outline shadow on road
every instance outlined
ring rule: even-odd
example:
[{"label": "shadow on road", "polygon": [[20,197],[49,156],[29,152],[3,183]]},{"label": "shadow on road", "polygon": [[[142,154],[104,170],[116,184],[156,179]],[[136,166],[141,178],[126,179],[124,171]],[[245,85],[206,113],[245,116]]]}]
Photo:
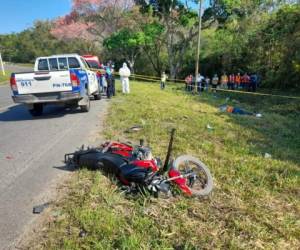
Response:
[{"label": "shadow on road", "polygon": [[71,109],[60,106],[52,106],[50,105],[45,107],[43,114],[43,115],[35,117],[31,116],[27,109],[24,105],[17,105],[7,109],[7,110],[1,113],[0,114],[0,121],[10,122],[15,121],[16,121],[37,120],[59,118],[69,114],[81,113],[80,109]]}]

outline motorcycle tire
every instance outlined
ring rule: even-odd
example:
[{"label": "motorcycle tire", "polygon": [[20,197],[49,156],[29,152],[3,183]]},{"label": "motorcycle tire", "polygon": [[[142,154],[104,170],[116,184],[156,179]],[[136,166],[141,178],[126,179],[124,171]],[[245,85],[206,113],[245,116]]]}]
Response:
[{"label": "motorcycle tire", "polygon": [[196,186],[188,184],[193,196],[195,196],[200,197],[209,195],[213,189],[213,179],[209,169],[208,168],[205,164],[198,159],[192,156],[188,155],[182,155],[175,159],[173,163],[172,167],[176,170],[180,172],[181,174],[185,174],[185,172],[181,170],[182,163],[186,165],[187,161],[188,162],[192,163],[195,167],[196,165],[196,170],[200,171],[203,176],[204,174],[205,178],[205,183],[201,183],[200,176],[197,174],[196,180],[197,178],[201,185],[200,189]]}]

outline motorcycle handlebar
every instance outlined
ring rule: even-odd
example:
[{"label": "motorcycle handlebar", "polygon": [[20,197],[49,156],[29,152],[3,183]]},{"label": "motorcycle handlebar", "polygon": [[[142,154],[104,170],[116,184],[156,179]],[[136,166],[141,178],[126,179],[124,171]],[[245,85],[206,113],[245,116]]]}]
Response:
[{"label": "motorcycle handlebar", "polygon": [[174,127],[171,131],[171,135],[170,139],[167,153],[164,165],[162,171],[164,173],[168,171],[169,169],[169,165],[170,157],[172,152],[173,146],[173,142],[176,130]]}]

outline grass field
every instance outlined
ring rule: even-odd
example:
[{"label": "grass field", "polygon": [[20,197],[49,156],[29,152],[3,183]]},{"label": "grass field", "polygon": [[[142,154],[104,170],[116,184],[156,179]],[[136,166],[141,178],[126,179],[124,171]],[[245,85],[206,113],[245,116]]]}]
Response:
[{"label": "grass field", "polygon": [[[300,241],[300,130],[300,101],[241,95],[237,96],[219,93],[214,96],[210,94],[204,94],[200,97],[184,93],[179,86],[168,87],[162,92],[157,84],[149,84],[133,83],[131,94],[127,96],[119,95],[112,100],[104,131],[106,139],[116,139],[136,141],[140,138],[145,138],[152,148],[155,155],[165,156],[170,128],[178,128],[175,141],[174,156],[189,153],[199,158],[209,166],[213,175],[215,184],[214,192],[209,198],[200,200],[179,195],[170,199],[158,199],[147,197],[128,198],[122,195],[114,183],[99,173],[83,169],[75,172],[73,177],[67,185],[69,190],[64,198],[55,203],[40,236],[32,243],[30,247],[49,249],[299,249]],[[264,114],[262,118],[219,113],[218,106],[225,103],[230,95],[228,103]],[[137,124],[143,125],[143,130],[136,133],[125,133],[126,128]],[[271,154],[272,158],[264,158],[265,153]],[[214,129],[207,129],[208,124]]]}]

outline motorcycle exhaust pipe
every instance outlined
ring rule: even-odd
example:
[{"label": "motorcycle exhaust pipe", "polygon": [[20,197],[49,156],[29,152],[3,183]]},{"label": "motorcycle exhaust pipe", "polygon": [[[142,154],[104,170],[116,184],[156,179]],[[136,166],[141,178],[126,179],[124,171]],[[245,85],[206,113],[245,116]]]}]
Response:
[{"label": "motorcycle exhaust pipe", "polygon": [[169,164],[170,158],[172,152],[173,146],[173,142],[176,129],[174,127],[171,132],[171,135],[168,147],[168,149],[166,157],[162,171],[162,173],[164,173],[168,172],[169,168]]}]

